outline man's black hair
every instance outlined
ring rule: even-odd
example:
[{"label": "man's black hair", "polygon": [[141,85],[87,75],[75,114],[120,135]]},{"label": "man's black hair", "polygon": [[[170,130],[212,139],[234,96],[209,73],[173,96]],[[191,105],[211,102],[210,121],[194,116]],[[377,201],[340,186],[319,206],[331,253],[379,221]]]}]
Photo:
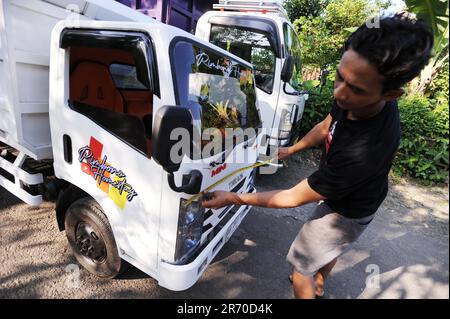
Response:
[{"label": "man's black hair", "polygon": [[380,19],[379,27],[375,27],[369,28],[366,23],[359,27],[346,41],[344,47],[344,51],[352,49],[375,66],[380,74],[385,78],[383,84],[383,93],[389,90],[400,88],[421,73],[420,72],[427,64],[431,56],[431,52],[433,47],[433,33],[425,22],[418,20],[415,21],[400,15],[392,17]]}]

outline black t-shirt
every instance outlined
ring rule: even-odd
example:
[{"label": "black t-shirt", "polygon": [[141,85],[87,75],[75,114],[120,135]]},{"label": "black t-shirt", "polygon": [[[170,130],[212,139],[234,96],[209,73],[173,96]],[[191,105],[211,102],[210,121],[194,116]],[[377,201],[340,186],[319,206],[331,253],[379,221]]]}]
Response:
[{"label": "black t-shirt", "polygon": [[325,143],[322,159],[318,170],[308,177],[308,182],[311,188],[326,198],[325,203],[336,212],[348,218],[362,218],[375,213],[385,198],[388,190],[388,174],[391,167],[393,157],[398,147],[400,139],[400,123],[397,102],[388,102],[378,114],[371,118],[357,121],[346,119],[347,111],[338,107],[335,102],[330,113],[332,118],[328,136]]}]

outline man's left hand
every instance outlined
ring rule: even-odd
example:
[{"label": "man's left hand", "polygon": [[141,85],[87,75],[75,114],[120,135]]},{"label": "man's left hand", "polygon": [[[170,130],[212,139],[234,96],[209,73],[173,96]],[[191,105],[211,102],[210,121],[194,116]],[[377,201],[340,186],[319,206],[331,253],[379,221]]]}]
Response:
[{"label": "man's left hand", "polygon": [[204,194],[202,197],[201,201],[201,205],[206,208],[211,208],[216,209],[234,204],[235,204],[234,198],[236,195],[235,193],[223,191],[215,191],[213,192]]}]

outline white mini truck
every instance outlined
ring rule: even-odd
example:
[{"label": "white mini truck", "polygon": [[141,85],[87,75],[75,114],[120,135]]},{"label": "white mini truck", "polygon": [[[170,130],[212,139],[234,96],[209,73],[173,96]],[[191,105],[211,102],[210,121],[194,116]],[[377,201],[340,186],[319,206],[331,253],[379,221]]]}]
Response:
[{"label": "white mini truck", "polygon": [[[91,273],[107,278],[114,278],[123,270],[126,261],[157,280],[160,285],[172,290],[186,290],[195,283],[236,229],[251,208],[245,205],[214,210],[202,208],[198,200],[188,201],[193,196],[232,172],[256,163],[261,136],[256,129],[261,125],[257,106],[255,82],[251,65],[223,50],[184,31],[155,21],[113,1],[72,1],[0,0],[0,185],[27,203],[37,205],[47,198],[56,197],[56,217],[60,230],[65,230],[69,243],[78,262]],[[255,169],[247,169],[216,185],[214,189],[241,192],[254,192]],[[208,127],[215,128],[214,148],[207,149],[212,144],[196,138]],[[225,128],[229,127],[245,129],[245,136],[227,136]],[[79,10],[66,11],[65,2],[78,4]]]},{"label": "white mini truck", "polygon": [[287,14],[280,1],[272,0],[222,0],[212,6],[216,9],[203,14],[196,25],[196,36],[212,43],[230,52],[251,63],[254,68],[259,106],[265,134],[263,144],[268,146],[266,150],[267,155],[274,152],[279,146],[287,146],[295,143],[298,137],[299,127],[308,95],[302,90],[301,81],[301,73],[300,44],[295,29],[288,19]]}]

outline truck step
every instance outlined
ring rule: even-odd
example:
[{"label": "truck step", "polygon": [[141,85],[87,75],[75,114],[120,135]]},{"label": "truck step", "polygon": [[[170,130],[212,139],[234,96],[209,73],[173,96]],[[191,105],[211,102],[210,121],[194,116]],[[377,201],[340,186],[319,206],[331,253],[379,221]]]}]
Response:
[{"label": "truck step", "polygon": [[[22,167],[26,160],[26,155],[3,144],[1,149],[0,164],[0,185],[19,198],[28,204],[33,205],[39,205],[42,201],[42,195],[36,195],[35,189],[44,182],[42,174],[31,174],[23,169]],[[14,155],[16,152],[17,156]]]}]

